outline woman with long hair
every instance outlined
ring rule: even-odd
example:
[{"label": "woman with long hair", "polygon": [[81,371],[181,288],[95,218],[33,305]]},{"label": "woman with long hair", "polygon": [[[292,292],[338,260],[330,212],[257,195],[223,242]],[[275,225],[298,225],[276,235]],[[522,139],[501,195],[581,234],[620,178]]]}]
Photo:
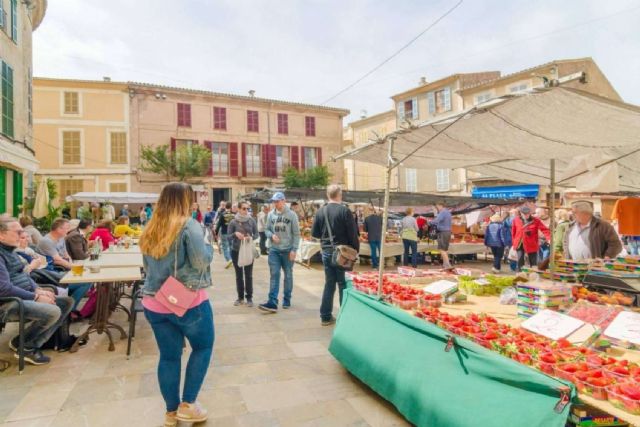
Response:
[{"label": "woman with long hair", "polygon": [[[151,325],[159,350],[158,379],[166,407],[165,427],[173,427],[180,421],[195,423],[205,421],[208,413],[196,401],[210,362],[214,340],[213,314],[206,289],[211,286],[210,264],[213,256],[212,244],[205,240],[204,230],[191,216],[192,191],[189,185],[182,183],[170,183],[163,188],[155,210],[140,239],[144,267],[147,274],[142,292],[145,316]],[[184,314],[172,309],[156,294],[171,276],[186,288],[186,292],[193,300]],[[182,399],[180,398],[181,358],[185,337],[192,349],[186,369]]]},{"label": "woman with long hair", "polygon": [[238,202],[238,212],[228,226],[228,234],[232,248],[231,250],[232,260],[236,276],[236,283],[238,298],[233,305],[237,306],[243,304],[246,295],[246,302],[248,307],[253,307],[253,281],[252,276],[253,264],[242,267],[238,266],[239,253],[240,247],[243,241],[247,241],[253,244],[253,240],[258,237],[258,233],[256,221],[249,215],[248,210],[249,204],[246,202]]},{"label": "woman with long hair", "polygon": [[[410,207],[406,209],[406,214],[401,223],[401,230],[400,235],[402,239],[404,248],[403,259],[403,265],[407,266],[410,261],[413,268],[417,268],[417,250],[418,236],[417,234],[419,229],[414,214],[414,209]],[[411,258],[410,255],[410,250],[411,252]]]}]

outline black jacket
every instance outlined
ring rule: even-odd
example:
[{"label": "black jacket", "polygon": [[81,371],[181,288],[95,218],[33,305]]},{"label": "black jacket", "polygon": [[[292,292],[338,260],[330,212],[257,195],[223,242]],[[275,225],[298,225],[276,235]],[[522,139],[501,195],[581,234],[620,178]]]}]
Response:
[{"label": "black jacket", "polygon": [[[312,236],[321,240],[321,245],[323,249],[329,249],[334,245],[348,245],[359,251],[359,234],[352,214],[346,206],[336,203],[329,203],[319,209],[315,216],[312,231]],[[328,218],[333,237],[333,245],[330,241],[329,234],[325,218]]]}]

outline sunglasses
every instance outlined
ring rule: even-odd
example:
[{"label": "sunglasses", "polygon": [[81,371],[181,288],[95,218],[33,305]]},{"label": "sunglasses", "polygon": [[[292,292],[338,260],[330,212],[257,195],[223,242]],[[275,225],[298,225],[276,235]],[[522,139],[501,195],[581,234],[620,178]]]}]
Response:
[{"label": "sunglasses", "polygon": [[249,209],[246,207],[241,207],[240,210],[241,210],[245,211]]}]

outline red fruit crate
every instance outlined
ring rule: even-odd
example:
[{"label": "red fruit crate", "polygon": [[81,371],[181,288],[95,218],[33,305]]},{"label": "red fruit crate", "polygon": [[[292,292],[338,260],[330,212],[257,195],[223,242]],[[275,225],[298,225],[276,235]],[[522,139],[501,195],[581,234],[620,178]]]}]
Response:
[{"label": "red fruit crate", "polygon": [[620,387],[623,384],[615,384],[607,387],[607,393],[608,401],[615,407],[631,414],[636,415],[640,415],[640,399],[634,399],[630,397],[625,395],[622,391]]}]

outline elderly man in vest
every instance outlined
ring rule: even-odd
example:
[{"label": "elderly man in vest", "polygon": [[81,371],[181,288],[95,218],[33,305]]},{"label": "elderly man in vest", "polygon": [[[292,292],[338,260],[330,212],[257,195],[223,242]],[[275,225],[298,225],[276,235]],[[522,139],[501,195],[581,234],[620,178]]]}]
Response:
[{"label": "elderly man in vest", "polygon": [[594,216],[593,205],[587,201],[579,201],[572,204],[572,209],[575,221],[569,225],[564,236],[564,257],[575,260],[579,260],[597,258],[615,258],[622,250],[622,244],[620,239],[612,225]]}]

